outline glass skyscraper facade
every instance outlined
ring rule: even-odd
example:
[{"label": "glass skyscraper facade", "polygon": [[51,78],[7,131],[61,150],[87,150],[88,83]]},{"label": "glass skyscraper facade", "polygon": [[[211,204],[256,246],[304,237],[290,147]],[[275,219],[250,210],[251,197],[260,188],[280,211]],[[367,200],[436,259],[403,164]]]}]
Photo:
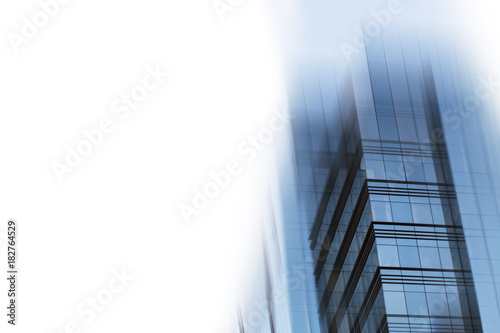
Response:
[{"label": "glass skyscraper facade", "polygon": [[290,88],[290,111],[293,116],[292,126],[293,156],[283,166],[281,191],[287,266],[301,264],[305,275],[288,295],[292,332],[499,332],[500,243],[498,130],[493,117],[493,109],[485,97],[496,85],[489,78],[476,78],[466,59],[461,59],[453,44],[423,37],[416,32],[388,29],[372,40],[348,69],[323,59],[302,65]]}]

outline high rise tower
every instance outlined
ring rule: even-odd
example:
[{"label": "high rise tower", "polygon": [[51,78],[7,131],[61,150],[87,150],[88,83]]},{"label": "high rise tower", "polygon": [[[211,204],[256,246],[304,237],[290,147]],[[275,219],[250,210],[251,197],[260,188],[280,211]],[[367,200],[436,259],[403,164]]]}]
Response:
[{"label": "high rise tower", "polygon": [[[370,43],[347,72],[323,60],[303,66],[292,90],[293,137],[295,168],[293,180],[296,192],[291,203],[289,194],[284,193],[284,223],[289,257],[305,257],[312,252],[316,300],[308,298],[312,290],[306,278],[303,290],[290,292],[305,301],[302,306],[309,320],[314,320],[309,309],[316,304],[321,332],[496,332],[500,323],[497,289],[500,284],[500,228],[498,186],[499,156],[494,147],[497,136],[488,115],[490,108],[484,100],[477,97],[476,79],[450,46],[424,42],[415,34],[400,35],[390,29]],[[300,300],[291,306],[300,309]],[[307,229],[308,238],[306,242],[303,235]],[[307,330],[316,332],[312,324]]]}]

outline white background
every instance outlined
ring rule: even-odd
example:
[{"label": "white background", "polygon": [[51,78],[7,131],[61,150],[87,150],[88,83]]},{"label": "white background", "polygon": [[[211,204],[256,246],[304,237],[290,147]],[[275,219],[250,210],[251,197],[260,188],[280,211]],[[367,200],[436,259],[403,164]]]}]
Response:
[{"label": "white background", "polygon": [[[259,236],[258,215],[254,205],[258,160],[245,166],[242,173],[188,225],[182,219],[177,207],[181,203],[191,204],[194,188],[201,188],[210,180],[208,172],[222,170],[230,160],[241,158],[237,151],[238,145],[267,125],[273,108],[285,106],[284,86],[272,21],[262,1],[243,1],[221,20],[210,1],[94,0],[74,0],[61,7],[57,15],[16,53],[7,37],[8,32],[21,33],[23,15],[29,18],[41,8],[35,0],[1,1],[0,86],[0,232],[5,233],[7,219],[15,219],[19,226],[18,326],[13,329],[6,324],[7,287],[4,279],[6,260],[5,241],[1,244],[0,323],[0,332],[63,332],[67,322],[76,321],[85,332],[221,332],[226,321],[235,319],[235,296],[244,283]],[[60,183],[50,165],[54,161],[64,162],[67,144],[74,148],[83,137],[82,131],[97,127],[100,120],[108,117],[115,121],[115,130]],[[154,68],[158,65],[171,76],[122,122],[111,110],[112,101],[142,82],[148,65]],[[112,270],[123,268],[136,278],[88,325],[75,313],[78,305],[104,288],[113,277]]]}]

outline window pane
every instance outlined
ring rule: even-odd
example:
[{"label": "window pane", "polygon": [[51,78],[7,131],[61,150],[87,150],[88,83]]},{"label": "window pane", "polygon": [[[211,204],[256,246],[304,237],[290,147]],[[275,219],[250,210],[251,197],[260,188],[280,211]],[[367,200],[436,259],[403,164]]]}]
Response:
[{"label": "window pane", "polygon": [[406,306],[405,297],[403,292],[384,292],[384,296],[386,308],[388,314],[406,314]]},{"label": "window pane", "polygon": [[420,263],[418,249],[415,247],[403,246],[399,246],[399,253],[401,265],[403,267],[407,267],[416,268],[420,267]]},{"label": "window pane", "polygon": [[397,248],[396,246],[382,245],[378,245],[377,248],[380,264],[381,266],[398,267],[399,265],[399,258]]},{"label": "window pane", "polygon": [[392,221],[392,216],[390,203],[388,202],[381,202],[373,201],[371,204],[372,208],[372,212],[373,220],[376,221],[385,221],[389,222]]},{"label": "window pane", "polygon": [[411,210],[410,205],[409,203],[396,203],[394,202],[391,204],[392,208],[393,217],[395,222],[412,222],[412,214]]},{"label": "window pane", "polygon": [[437,248],[429,247],[419,247],[420,259],[422,267],[429,268],[441,268],[438,249]]},{"label": "window pane", "polygon": [[412,212],[415,224],[416,223],[423,223],[432,224],[432,218],[431,211],[429,205],[425,204],[412,204]]},{"label": "window pane", "polygon": [[408,314],[411,315],[428,315],[428,310],[426,298],[425,293],[421,293],[407,292],[406,295]]}]

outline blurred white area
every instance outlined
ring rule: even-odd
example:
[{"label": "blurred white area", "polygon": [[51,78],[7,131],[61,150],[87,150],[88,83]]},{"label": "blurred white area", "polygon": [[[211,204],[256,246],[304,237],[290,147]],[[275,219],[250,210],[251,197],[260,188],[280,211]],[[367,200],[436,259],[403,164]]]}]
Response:
[{"label": "blurred white area", "polygon": [[[247,271],[251,270],[260,238],[260,219],[255,198],[259,187],[258,160],[243,167],[243,172],[188,226],[177,211],[180,202],[190,203],[194,189],[210,181],[208,172],[221,170],[231,159],[242,159],[237,152],[237,145],[266,125],[272,110],[286,101],[279,53],[270,15],[262,0],[243,1],[221,21],[210,1],[176,1],[160,2],[151,0],[71,1],[15,55],[7,36],[8,32],[20,33],[23,15],[29,17],[40,9],[36,0],[0,3],[0,26],[4,37],[0,47],[0,87],[2,91],[0,119],[0,222],[14,217],[19,223],[19,323],[16,332],[63,332],[67,322],[76,321],[85,332],[126,332],[149,331],[180,332],[220,332],[234,310],[234,296],[246,283]],[[51,167],[51,161],[64,161],[67,145],[73,146],[83,138],[81,131],[95,128],[104,116],[115,120],[116,129],[60,184]],[[112,101],[142,81],[145,66],[158,64],[172,75],[121,123],[110,109]],[[87,326],[76,313],[77,305],[107,285],[113,270],[123,267],[136,278]],[[2,319],[0,331],[11,332],[11,328]],[[5,295],[6,287],[2,281],[0,294]]]},{"label": "blurred white area", "polygon": [[[485,77],[492,76],[495,82],[500,83],[500,23],[498,19],[500,12],[500,2],[493,0],[486,0],[470,1],[462,0],[458,2],[461,14],[457,22],[460,28],[459,33],[463,35],[463,41],[471,55],[475,57],[479,74]],[[500,88],[497,88],[493,94],[491,101],[496,109],[500,110]],[[500,112],[496,112],[498,125],[500,128]]]}]

